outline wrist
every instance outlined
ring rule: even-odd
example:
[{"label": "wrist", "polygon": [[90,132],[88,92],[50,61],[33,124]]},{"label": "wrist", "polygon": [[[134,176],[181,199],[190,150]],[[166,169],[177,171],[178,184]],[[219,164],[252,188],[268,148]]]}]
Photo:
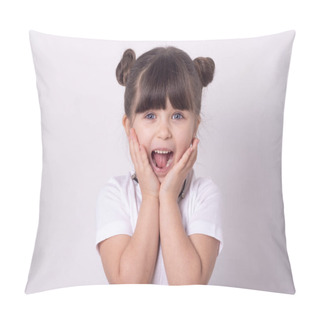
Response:
[{"label": "wrist", "polygon": [[142,193],[142,201],[155,202],[159,202],[159,193]]},{"label": "wrist", "polygon": [[172,192],[162,191],[159,195],[159,200],[160,202],[171,203],[177,203],[178,201],[178,195]]}]

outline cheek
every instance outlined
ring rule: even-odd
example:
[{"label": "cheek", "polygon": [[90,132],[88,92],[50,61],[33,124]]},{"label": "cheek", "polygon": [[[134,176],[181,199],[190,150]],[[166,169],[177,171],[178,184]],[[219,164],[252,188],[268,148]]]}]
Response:
[{"label": "cheek", "polygon": [[147,148],[149,144],[148,140],[148,136],[149,136],[146,132],[146,130],[141,126],[136,126],[138,127],[133,126],[137,135],[139,143],[140,144]]},{"label": "cheek", "polygon": [[190,146],[191,142],[192,144],[192,140],[193,136],[192,135],[188,135],[188,137],[185,137],[178,142],[178,145],[179,147],[177,151],[177,155],[178,159],[180,159]]},{"label": "cheek", "polygon": [[189,147],[192,142],[193,139],[195,135],[193,130],[189,129],[191,130],[189,130],[185,133],[181,139],[181,145],[183,145],[185,149],[185,150]]}]

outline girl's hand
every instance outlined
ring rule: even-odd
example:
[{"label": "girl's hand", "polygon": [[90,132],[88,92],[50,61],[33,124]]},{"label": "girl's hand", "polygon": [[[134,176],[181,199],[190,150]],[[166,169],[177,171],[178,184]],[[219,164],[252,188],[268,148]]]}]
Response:
[{"label": "girl's hand", "polygon": [[165,178],[160,187],[160,198],[167,197],[171,198],[176,201],[177,201],[182,188],[184,182],[188,174],[192,168],[196,160],[197,156],[197,147],[200,139],[194,138],[192,144],[185,152],[181,158],[173,167],[168,173]]},{"label": "girl's hand", "polygon": [[129,145],[131,157],[134,165],[136,174],[138,179],[142,195],[142,198],[147,197],[145,196],[159,197],[160,183],[151,166],[148,159],[147,153],[143,145],[140,145],[135,131],[132,127],[130,130]]}]

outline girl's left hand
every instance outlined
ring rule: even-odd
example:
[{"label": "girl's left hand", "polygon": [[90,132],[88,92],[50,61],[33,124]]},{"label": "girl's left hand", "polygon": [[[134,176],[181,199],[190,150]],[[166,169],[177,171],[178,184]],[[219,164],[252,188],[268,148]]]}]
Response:
[{"label": "girl's left hand", "polygon": [[181,158],[173,167],[168,173],[165,178],[160,187],[160,191],[159,195],[160,199],[164,197],[172,197],[176,202],[180,193],[184,182],[189,172],[192,168],[196,160],[197,156],[197,147],[200,139],[194,138],[192,142],[192,146],[187,149]]}]

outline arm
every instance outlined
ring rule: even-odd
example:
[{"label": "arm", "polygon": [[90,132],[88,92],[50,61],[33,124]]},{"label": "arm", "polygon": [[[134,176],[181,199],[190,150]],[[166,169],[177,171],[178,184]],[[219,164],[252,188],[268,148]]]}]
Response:
[{"label": "arm", "polygon": [[102,242],[99,247],[103,265],[107,277],[110,283],[151,283],[158,254],[159,240],[159,192],[160,184],[149,163],[144,147],[139,145],[137,137],[132,130],[129,142],[131,157],[134,164],[142,195],[142,200],[136,226],[134,233],[131,237],[127,235],[118,235],[110,238]]},{"label": "arm", "polygon": [[164,261],[169,284],[207,284],[212,273],[218,252],[219,246],[219,241],[212,237],[201,234],[194,234],[189,237],[185,232],[182,222],[181,215],[177,200],[182,184],[188,173],[191,169],[196,159],[196,152],[198,141],[196,138],[192,147],[188,149],[180,160],[168,174],[160,189],[160,236]]},{"label": "arm", "polygon": [[158,199],[154,198],[145,198],[142,202],[139,213],[136,228],[132,237],[125,235],[118,235],[103,241],[99,247],[101,257],[105,273],[109,283],[122,283],[126,284],[133,283],[150,283],[152,279],[158,252],[159,234],[158,209]]},{"label": "arm", "polygon": [[219,245],[219,241],[212,237],[200,234],[194,234],[189,237],[185,232],[182,222],[180,210],[176,200],[162,198],[160,208],[160,234],[164,261],[169,284],[207,284],[212,273],[218,253]]}]

